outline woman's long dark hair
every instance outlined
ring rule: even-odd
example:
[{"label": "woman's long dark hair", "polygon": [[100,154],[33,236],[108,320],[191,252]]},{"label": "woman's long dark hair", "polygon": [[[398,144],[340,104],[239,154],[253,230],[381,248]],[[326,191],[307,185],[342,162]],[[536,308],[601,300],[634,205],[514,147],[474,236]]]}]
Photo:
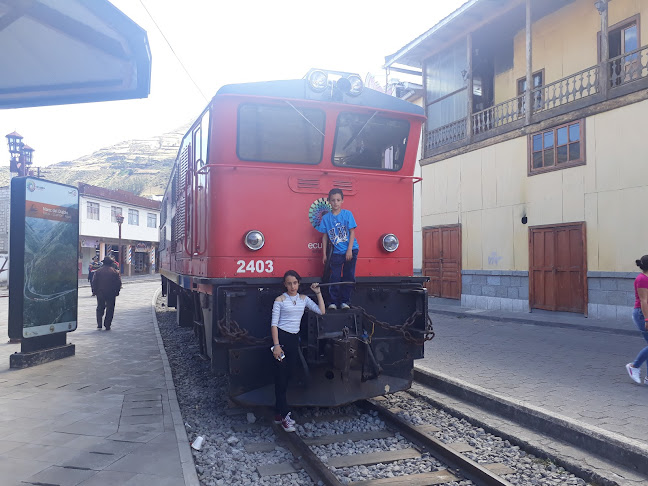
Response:
[{"label": "woman's long dark hair", "polygon": [[648,270],[648,255],[643,255],[640,260],[636,260],[636,265],[643,271],[644,271]]},{"label": "woman's long dark hair", "polygon": [[299,284],[301,281],[301,277],[296,271],[292,270],[287,270],[289,271],[286,271],[283,278],[284,282],[288,276],[292,276],[296,278]]}]

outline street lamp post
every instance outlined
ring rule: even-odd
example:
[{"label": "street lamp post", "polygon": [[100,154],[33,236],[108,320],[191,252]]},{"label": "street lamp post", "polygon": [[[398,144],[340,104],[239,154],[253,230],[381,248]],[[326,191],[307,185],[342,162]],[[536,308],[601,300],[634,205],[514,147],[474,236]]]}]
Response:
[{"label": "street lamp post", "polygon": [[120,214],[116,215],[116,220],[118,224],[118,237],[119,259],[119,270],[121,274],[121,269],[123,268],[122,249],[122,244],[121,240],[122,238],[122,234],[121,230],[122,228],[122,224],[124,220],[124,216]]},{"label": "street lamp post", "polygon": [[34,149],[25,144],[24,144],[22,136],[16,132],[13,132],[5,136],[8,141],[8,146],[10,154],[10,172],[15,172],[19,176],[24,176],[29,175],[29,168],[33,162],[33,155]]}]

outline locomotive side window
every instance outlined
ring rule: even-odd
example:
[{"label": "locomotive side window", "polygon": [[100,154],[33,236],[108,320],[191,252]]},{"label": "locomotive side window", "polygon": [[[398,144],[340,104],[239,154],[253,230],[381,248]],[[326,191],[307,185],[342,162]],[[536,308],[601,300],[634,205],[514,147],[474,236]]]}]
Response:
[{"label": "locomotive side window", "polygon": [[288,105],[284,106],[274,105],[244,104],[239,108],[238,119],[237,152],[239,159],[249,161],[307,164],[317,164],[321,162],[324,138],[325,114],[322,110],[298,108]]},{"label": "locomotive side window", "polygon": [[337,166],[397,171],[401,169],[403,165],[410,127],[407,121],[382,117],[376,112],[372,114],[340,113],[337,122],[333,156],[333,164]]}]

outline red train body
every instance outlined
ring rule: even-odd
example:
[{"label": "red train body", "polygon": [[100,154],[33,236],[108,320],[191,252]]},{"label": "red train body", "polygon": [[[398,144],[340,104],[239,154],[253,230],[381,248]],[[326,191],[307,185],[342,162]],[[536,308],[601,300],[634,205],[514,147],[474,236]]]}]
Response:
[{"label": "red train body", "polygon": [[[422,356],[422,340],[429,335],[427,301],[422,278],[413,277],[412,233],[413,175],[423,114],[420,107],[369,89],[354,94],[358,80],[342,72],[336,82],[327,77],[324,90],[310,79],[232,85],[221,88],[184,138],[163,202],[160,233],[160,258],[164,292],[169,295],[169,305],[177,305],[179,324],[194,326],[204,355],[211,359],[213,369],[231,374],[231,397],[245,403],[271,403],[271,376],[260,378],[258,372],[271,357],[266,348],[272,300],[282,292],[281,279],[286,269],[298,270],[305,282],[320,281],[323,274],[321,233],[314,229],[311,219],[321,215],[322,200],[332,187],[344,190],[344,208],[352,211],[357,222],[356,236],[360,246],[356,272],[357,282],[353,302],[359,306],[351,312],[304,317],[303,331],[304,373],[308,386],[288,396],[294,404],[333,405],[410,386],[412,359]],[[393,364],[393,386],[388,383],[389,355],[406,357],[406,367]],[[370,342],[389,341],[392,350],[377,358]],[[405,331],[396,327],[418,312],[407,326],[417,337],[405,342]],[[395,235],[399,241],[398,248],[382,245],[385,234]],[[348,343],[349,327],[352,335],[364,336],[364,344]],[[327,371],[342,374],[344,393]],[[364,384],[355,391],[351,385],[354,376]],[[366,315],[384,324],[379,331]],[[367,355],[354,358],[349,353]],[[374,369],[366,375],[365,367]]]}]

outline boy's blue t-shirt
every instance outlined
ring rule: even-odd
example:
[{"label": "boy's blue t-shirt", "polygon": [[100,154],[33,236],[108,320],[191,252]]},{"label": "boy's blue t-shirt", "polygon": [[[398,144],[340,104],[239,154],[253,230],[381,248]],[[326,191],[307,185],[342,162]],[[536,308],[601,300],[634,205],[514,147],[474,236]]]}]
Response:
[{"label": "boy's blue t-shirt", "polygon": [[[358,227],[351,211],[342,209],[338,215],[333,215],[331,212],[325,213],[317,229],[320,233],[327,233],[328,239],[334,245],[333,253],[339,254],[347,252],[349,239],[350,229]],[[360,249],[356,237],[354,239],[352,250]]]}]

